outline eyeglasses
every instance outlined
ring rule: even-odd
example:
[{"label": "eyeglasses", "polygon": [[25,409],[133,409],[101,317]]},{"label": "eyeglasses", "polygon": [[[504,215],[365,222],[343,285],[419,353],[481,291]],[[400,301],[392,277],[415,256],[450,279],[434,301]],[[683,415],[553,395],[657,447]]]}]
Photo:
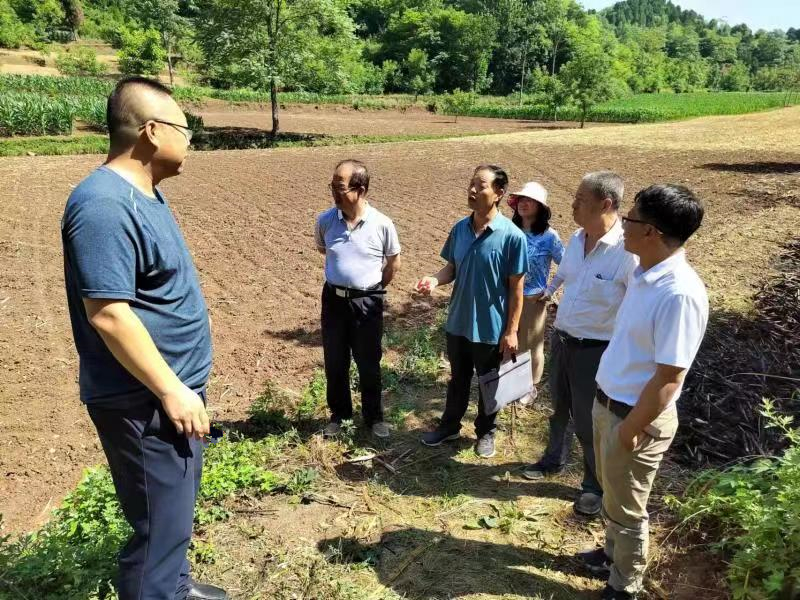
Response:
[{"label": "eyeglasses", "polygon": [[327,185],[332,192],[346,193],[350,191],[360,189],[360,186],[355,186],[339,187],[332,184]]},{"label": "eyeglasses", "polygon": [[622,216],[621,219],[623,224],[628,223],[636,223],[649,225],[655,229],[659,233],[663,235],[663,232],[658,227],[651,223],[647,221],[626,217]]},{"label": "eyeglasses", "polygon": [[179,124],[163,120],[157,119],[149,119],[138,126],[138,130],[144,128],[148,122],[152,121],[158,123],[168,125],[178,130],[187,139],[187,143],[191,143],[193,136],[193,131],[186,126]]}]

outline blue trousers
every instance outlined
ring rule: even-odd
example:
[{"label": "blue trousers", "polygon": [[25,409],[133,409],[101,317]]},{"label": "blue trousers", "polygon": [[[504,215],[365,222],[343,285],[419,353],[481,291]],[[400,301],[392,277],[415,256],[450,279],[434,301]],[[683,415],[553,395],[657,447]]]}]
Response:
[{"label": "blue trousers", "polygon": [[194,509],[202,472],[202,442],[179,434],[155,398],[152,402],[131,408],[118,409],[88,406],[88,412],[96,428],[109,465],[118,498],[126,519],[133,529],[133,535],[119,554],[119,573],[117,584],[119,600],[185,600],[189,586],[189,566],[187,552],[192,532]]}]

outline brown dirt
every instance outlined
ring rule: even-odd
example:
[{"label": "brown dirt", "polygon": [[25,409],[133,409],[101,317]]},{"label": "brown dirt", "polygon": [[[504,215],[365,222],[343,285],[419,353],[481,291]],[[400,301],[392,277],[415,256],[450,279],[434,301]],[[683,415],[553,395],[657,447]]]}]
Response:
[{"label": "brown dirt", "polygon": [[[414,134],[457,135],[481,133],[501,133],[572,129],[578,126],[573,122],[560,122],[460,117],[456,121],[454,117],[430,113],[420,108],[409,109],[404,113],[394,110],[355,110],[350,107],[334,105],[290,105],[280,111],[280,125],[283,132],[341,135],[405,135]],[[258,104],[230,105],[217,101],[207,101],[197,113],[203,117],[205,125],[211,127],[237,127],[270,131],[272,126],[269,105]],[[588,124],[589,129],[607,126],[599,124]]]},{"label": "brown dirt", "polygon": [[[439,267],[438,251],[452,223],[466,212],[464,188],[472,167],[485,160],[505,165],[512,177],[512,187],[536,177],[552,192],[553,224],[565,238],[573,229],[568,203],[583,172],[608,167],[624,175],[630,193],[654,181],[680,182],[694,187],[709,205],[706,222],[688,251],[709,286],[713,309],[747,307],[753,288],[769,271],[777,245],[795,233],[800,219],[796,173],[800,157],[782,118],[775,112],[741,118],[745,150],[719,148],[731,124],[724,119],[705,119],[654,127],[664,143],[660,148],[645,148],[649,134],[637,142],[637,132],[653,131],[644,127],[604,128],[592,132],[552,132],[398,144],[280,150],[195,153],[190,158],[184,175],[164,185],[195,257],[211,313],[216,361],[209,396],[217,419],[238,420],[268,379],[299,390],[321,360],[318,317],[323,258],[312,247],[313,217],[330,203],[326,187],[335,162],[350,155],[366,160],[373,173],[372,202],[396,220],[404,253],[404,267],[389,295],[392,312],[403,315],[420,304],[408,293],[414,279]],[[0,261],[4,267],[0,296],[0,500],[5,530],[16,532],[32,529],[76,482],[83,468],[103,461],[95,434],[77,397],[77,359],[73,349],[63,290],[59,221],[65,199],[73,187],[100,162],[101,156],[27,157],[0,159],[0,178],[5,192],[0,221]],[[376,116],[371,114],[338,116],[342,121]],[[769,143],[779,134],[786,142],[780,147]],[[583,143],[589,134],[596,144]],[[800,114],[790,110],[783,117]]]}]

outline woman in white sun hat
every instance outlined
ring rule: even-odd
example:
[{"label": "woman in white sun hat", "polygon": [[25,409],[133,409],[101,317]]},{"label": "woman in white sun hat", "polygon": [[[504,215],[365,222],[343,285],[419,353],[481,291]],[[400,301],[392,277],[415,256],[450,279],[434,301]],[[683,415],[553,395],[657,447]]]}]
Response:
[{"label": "woman in white sun hat", "polygon": [[[530,350],[532,359],[533,379],[535,386],[539,384],[542,376],[544,364],[544,341],[546,310],[546,302],[541,301],[542,293],[547,286],[552,261],[560,265],[564,250],[558,233],[549,226],[551,211],[547,202],[548,193],[542,185],[536,182],[528,182],[519,191],[509,195],[508,204],[514,210],[513,221],[525,234],[527,239],[528,269],[525,277],[523,309],[518,332],[519,352]],[[527,404],[535,397],[538,388],[534,387],[534,392],[531,396],[522,400],[521,404]]]}]

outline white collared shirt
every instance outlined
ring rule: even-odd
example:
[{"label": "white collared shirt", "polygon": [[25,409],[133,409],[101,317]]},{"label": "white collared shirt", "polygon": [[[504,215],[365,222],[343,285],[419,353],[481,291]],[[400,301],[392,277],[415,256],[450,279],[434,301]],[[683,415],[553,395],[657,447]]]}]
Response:
[{"label": "white collared shirt", "polygon": [[[601,389],[611,398],[631,406],[636,404],[645,386],[655,373],[658,363],[688,369],[693,362],[705,333],[709,312],[707,293],[703,282],[686,260],[684,250],[680,251],[644,272],[638,266],[631,278],[627,292],[618,313],[612,339],[601,360],[596,379]],[[682,388],[682,383],[671,400],[673,404],[678,398]]]},{"label": "white collared shirt", "polygon": [[558,269],[548,289],[551,295],[563,282],[564,292],[559,304],[554,326],[574,337],[610,341],[618,308],[625,294],[628,279],[638,264],[638,258],[624,249],[622,225],[619,219],[614,225],[597,243],[590,253],[584,257],[586,233],[581,227],[571,236]]}]

